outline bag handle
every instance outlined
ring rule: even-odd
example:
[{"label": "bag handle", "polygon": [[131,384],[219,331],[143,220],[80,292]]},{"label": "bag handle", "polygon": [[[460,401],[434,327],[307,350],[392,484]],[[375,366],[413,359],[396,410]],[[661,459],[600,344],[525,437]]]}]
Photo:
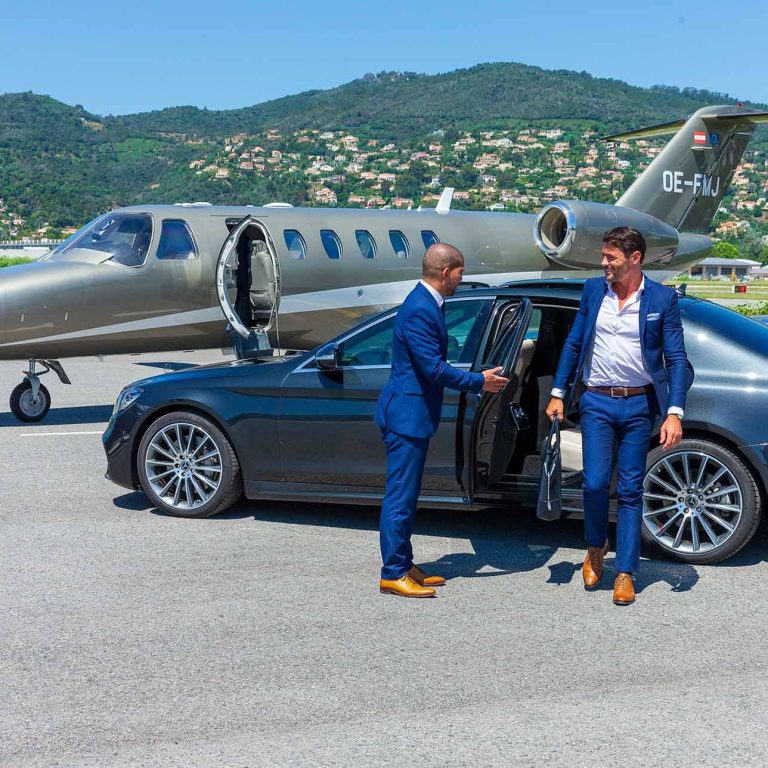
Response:
[{"label": "bag handle", "polygon": [[544,463],[550,465],[553,459],[559,454],[560,448],[560,424],[559,419],[555,416],[552,420],[549,432],[546,441],[544,453]]}]

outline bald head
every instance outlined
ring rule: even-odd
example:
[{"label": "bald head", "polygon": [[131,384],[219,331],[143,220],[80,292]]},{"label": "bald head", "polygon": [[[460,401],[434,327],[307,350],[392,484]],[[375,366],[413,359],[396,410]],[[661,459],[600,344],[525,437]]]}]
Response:
[{"label": "bald head", "polygon": [[423,258],[422,273],[423,279],[427,281],[436,281],[441,280],[444,269],[452,270],[464,265],[464,259],[462,253],[455,247],[447,243],[435,243],[428,248]]},{"label": "bald head", "polygon": [[422,271],[422,279],[436,290],[444,297],[452,296],[461,282],[464,271],[464,261],[462,253],[455,247],[446,243],[437,243],[430,246],[424,255]]}]

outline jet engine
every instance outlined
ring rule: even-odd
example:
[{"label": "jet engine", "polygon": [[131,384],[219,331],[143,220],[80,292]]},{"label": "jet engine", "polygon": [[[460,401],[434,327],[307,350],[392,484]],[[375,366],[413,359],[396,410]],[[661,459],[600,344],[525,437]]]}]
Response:
[{"label": "jet engine", "polygon": [[602,237],[606,231],[618,226],[629,226],[638,229],[645,238],[647,246],[644,263],[669,263],[679,246],[679,235],[674,227],[647,214],[634,209],[592,202],[572,201],[556,201],[544,207],[538,215],[534,228],[534,236],[537,247],[547,258],[561,266],[593,269],[599,266],[601,261]]}]

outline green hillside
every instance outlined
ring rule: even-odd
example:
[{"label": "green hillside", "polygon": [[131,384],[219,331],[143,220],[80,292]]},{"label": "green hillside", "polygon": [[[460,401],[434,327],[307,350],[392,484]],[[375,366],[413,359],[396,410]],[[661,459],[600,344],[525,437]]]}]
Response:
[{"label": "green hillside", "polygon": [[[331,90],[311,91],[236,110],[214,111],[185,106],[126,116],[97,116],[47,97],[29,93],[0,95],[0,239],[34,233],[46,227],[53,236],[64,227],[77,226],[106,209],[128,204],[190,200],[258,204],[278,199],[294,203],[360,204],[359,197],[383,205],[398,195],[425,205],[436,186],[449,183],[472,192],[458,205],[488,207],[494,199],[473,192],[488,184],[477,171],[477,147],[455,152],[449,145],[464,136],[477,136],[483,131],[516,132],[529,127],[562,128],[570,139],[575,164],[587,145],[588,128],[599,134],[680,118],[707,104],[734,102],[728,95],[670,87],[636,88],[615,80],[593,78],[586,73],[552,71],[516,64],[487,64],[436,76],[401,73],[373,74]],[[536,152],[506,151],[498,157],[504,171],[495,175],[493,185],[524,197],[538,185],[559,182],[546,148]],[[630,154],[624,179],[597,179],[596,187],[579,196],[608,200],[637,174],[645,159]],[[354,133],[360,144],[339,149],[344,132]],[[394,179],[364,180],[366,172],[380,175],[392,168]],[[446,146],[431,154],[428,148],[436,136]],[[387,151],[364,151],[368,143]],[[765,151],[765,143],[756,143],[758,152]]]}]

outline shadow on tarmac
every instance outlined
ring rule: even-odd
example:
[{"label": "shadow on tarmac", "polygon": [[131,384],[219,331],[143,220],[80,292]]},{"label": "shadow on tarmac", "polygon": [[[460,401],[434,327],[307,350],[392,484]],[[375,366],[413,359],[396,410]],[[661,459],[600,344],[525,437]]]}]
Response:
[{"label": "shadow on tarmac", "polygon": [[153,507],[147,496],[143,492],[135,491],[124,494],[113,499],[114,505],[118,508],[131,511],[151,511],[162,516],[163,513]]},{"label": "shadow on tarmac", "polygon": [[52,408],[41,422],[33,423],[27,423],[19,421],[9,412],[0,413],[0,427],[17,427],[22,426],[34,429],[43,429],[55,425],[91,424],[108,422],[113,409],[113,404],[107,405],[79,406]]},{"label": "shadow on tarmac", "polygon": [[[430,562],[418,562],[428,572],[438,573],[448,579],[497,577],[546,567],[549,572],[546,583],[558,587],[579,579],[584,549],[582,521],[573,518],[549,523],[538,520],[531,509],[506,514],[497,510],[480,511],[420,509],[416,521],[415,534],[462,540],[451,543],[455,549]],[[212,523],[247,518],[267,522],[378,531],[379,507],[353,506],[296,502],[255,502],[242,499],[228,511],[209,519]],[[653,553],[648,552],[652,559],[643,559],[636,586],[638,592],[655,583],[665,582],[674,593],[690,591],[699,580],[699,573],[693,565],[660,559]],[[768,558],[768,530],[764,525],[744,550],[724,563],[706,567],[737,567],[759,563]],[[149,511],[153,514],[164,515],[159,509],[154,508],[142,492],[133,492],[114,498],[116,507],[133,511]],[[614,559],[610,554],[606,559],[606,571],[598,590],[613,590]],[[553,562],[561,548],[578,550],[578,558]]]}]

